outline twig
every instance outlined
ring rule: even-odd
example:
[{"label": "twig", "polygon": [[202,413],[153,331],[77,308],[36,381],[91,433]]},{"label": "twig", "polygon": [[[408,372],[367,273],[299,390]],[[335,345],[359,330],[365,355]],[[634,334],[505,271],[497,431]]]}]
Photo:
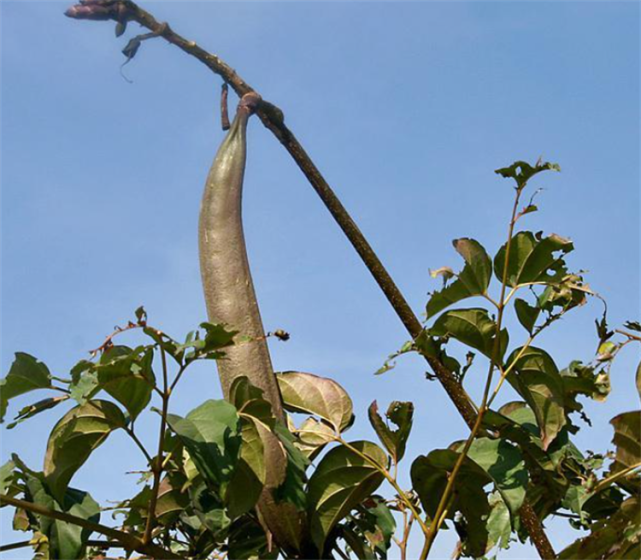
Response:
[{"label": "twig", "polygon": [[223,131],[227,131],[230,127],[230,123],[228,107],[228,90],[229,92],[228,83],[224,82],[221,89],[221,126]]}]

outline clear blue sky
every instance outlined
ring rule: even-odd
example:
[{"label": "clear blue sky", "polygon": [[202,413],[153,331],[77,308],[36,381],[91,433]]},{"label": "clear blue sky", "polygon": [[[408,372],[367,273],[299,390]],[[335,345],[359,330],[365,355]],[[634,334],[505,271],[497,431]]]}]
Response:
[{"label": "clear blue sky", "polygon": [[[288,123],[346,205],[417,312],[438,283],[429,278],[428,268],[460,265],[449,241],[472,235],[493,251],[503,242],[512,190],[493,170],[516,159],[559,161],[564,172],[539,176],[541,212],[528,216],[523,226],[571,237],[577,248],[569,260],[609,302],[613,325],[639,316],[639,4],[635,2],[535,2],[291,3],[145,2],[144,6],[180,33],[221,56],[266,97],[284,109]],[[144,303],[154,324],[180,336],[205,319],[197,256],[197,216],[204,179],[222,134],[218,114],[220,80],[195,60],[159,40],[144,43],[136,59],[123,69],[133,85],[119,75],[125,38],[114,39],[113,23],[75,22],[62,16],[67,2],[1,2],[2,30],[2,375],[6,373],[16,350],[33,353],[61,375]],[[414,400],[417,414],[408,459],[461,438],[468,433],[439,385],[423,380],[424,363],[409,357],[383,377],[371,375],[408,337],[361,262],[290,158],[258,121],[251,122],[245,204],[246,237],[266,329],[284,328],[293,335],[289,343],[271,343],[276,369],[297,369],[333,377],[345,386],[354,399],[358,419],[350,434],[355,439],[374,437],[366,419],[366,406],[376,398],[384,408],[392,400]],[[134,447],[120,434],[115,434],[74,478],[73,485],[90,491],[101,503],[133,493],[136,476],[121,473],[144,466]],[[629,349],[615,366],[610,401],[586,406],[596,425],[577,437],[582,449],[606,450],[611,438],[610,417],[639,405],[632,377],[639,351]],[[591,357],[595,345],[594,322],[602,307],[593,303],[577,311],[544,339],[559,365]],[[33,468],[39,468],[56,410],[2,434],[2,462],[15,451]],[[182,415],[205,399],[221,396],[212,365],[195,369],[179,386],[173,409]],[[552,541],[559,550],[573,535],[562,522],[549,522]],[[434,557],[448,557],[456,540],[451,530],[439,536]],[[501,558],[534,558],[530,546],[513,546]],[[2,543],[25,537],[9,534],[10,519],[2,509]],[[140,425],[144,437],[155,438],[155,418]],[[477,391],[483,373],[470,371],[470,390]],[[10,414],[33,399],[29,396],[10,406]]]}]

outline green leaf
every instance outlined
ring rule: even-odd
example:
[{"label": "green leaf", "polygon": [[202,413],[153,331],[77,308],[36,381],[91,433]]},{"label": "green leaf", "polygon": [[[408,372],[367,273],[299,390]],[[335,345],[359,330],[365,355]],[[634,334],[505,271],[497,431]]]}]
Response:
[{"label": "green leaf", "polygon": [[[486,550],[489,538],[486,521],[490,513],[490,507],[483,487],[492,480],[484,470],[468,457],[465,457],[454,483],[451,506],[448,511],[448,517],[454,517],[454,513],[458,511],[462,514],[464,529],[466,536],[465,553],[476,557],[482,556]],[[460,454],[452,449],[434,450],[426,456],[419,456],[413,463],[411,469],[411,478],[414,490],[418,495],[424,509],[430,517],[434,517],[448,481]]]},{"label": "green leaf", "polygon": [[302,412],[316,415],[325,420],[339,432],[343,431],[353,423],[353,408],[351,399],[345,390],[335,381],[308,373],[294,372],[284,372],[276,375],[283,400],[284,408],[291,412]]},{"label": "green leaf", "polygon": [[185,482],[185,477],[176,475],[178,473],[172,473],[161,480],[159,487],[158,498],[156,504],[155,513],[156,517],[161,524],[168,526],[174,522],[190,504],[189,496],[187,492],[183,492],[180,484]]},{"label": "green leaf", "polygon": [[518,320],[523,327],[532,335],[535,324],[540,314],[541,310],[539,307],[534,307],[524,300],[519,298],[514,300],[514,305]]},{"label": "green leaf", "polygon": [[639,396],[641,399],[641,362],[640,362],[637,368],[636,373],[636,385]]},{"label": "green leaf", "polygon": [[[567,274],[567,270],[563,256],[573,250],[572,242],[555,234],[542,238],[539,234],[535,235],[527,231],[516,233],[511,242],[506,282],[511,288],[525,283],[536,282],[552,284],[559,283]],[[494,260],[494,269],[497,279],[502,283],[504,273],[506,244],[501,247]],[[561,256],[556,255],[561,252]]]},{"label": "green leaf", "polygon": [[133,350],[125,346],[114,346],[101,355],[100,363],[94,366],[93,370],[97,376],[99,387],[103,389],[126,408],[133,421],[150,402],[152,390],[155,385],[155,376],[152,369],[153,353],[153,348],[142,346]]},{"label": "green leaf", "polygon": [[[438,449],[432,451],[426,456],[420,456],[416,458],[411,467],[411,478],[413,487],[420,499],[424,509],[430,517],[434,516],[448,481],[449,475],[452,471],[460,454],[456,451],[451,449]],[[491,477],[478,465],[467,456],[463,461],[454,485],[459,489],[458,496],[467,484],[481,488],[491,481]],[[483,505],[481,500],[479,507]]]},{"label": "green leaf", "polygon": [[9,400],[15,397],[37,389],[51,388],[51,375],[46,365],[29,354],[19,352],[15,354],[15,358],[9,372],[5,378],[0,381],[0,423],[4,418]]},{"label": "green leaf", "polygon": [[279,556],[279,551],[278,547],[273,547],[269,552],[269,546],[264,529],[256,522],[246,517],[243,517],[233,523],[230,532],[229,541],[229,550],[228,557],[239,560],[274,560]]},{"label": "green leaf", "polygon": [[511,512],[516,517],[524,499],[528,482],[528,473],[521,452],[507,441],[499,439],[477,438],[472,444],[468,452],[468,457],[483,469],[491,477]]},{"label": "green leaf", "polygon": [[223,539],[231,525],[231,521],[224,506],[216,494],[201,476],[188,489],[193,509],[201,523],[211,532],[216,539]]},{"label": "green leaf", "polygon": [[426,310],[428,319],[454,303],[466,298],[485,293],[490,282],[492,271],[492,263],[484,248],[477,241],[467,238],[463,238],[452,241],[456,251],[464,258],[466,265],[458,276],[457,280],[442,290],[433,294],[427,304]]},{"label": "green leaf", "polygon": [[[480,308],[473,308],[448,311],[439,316],[432,327],[428,331],[431,336],[449,336],[469,346],[478,350],[488,357],[493,358],[496,324],[489,316],[487,310]],[[508,341],[508,333],[505,329],[501,331],[498,360],[502,357],[507,347]]]},{"label": "green leaf", "polygon": [[335,447],[325,455],[318,465],[308,484],[308,497],[311,532],[313,541],[321,552],[324,550],[327,537],[338,522],[346,516],[352,509],[375,491],[384,479],[383,475],[368,461],[361,457],[359,453],[368,457],[376,464],[386,468],[388,459],[383,450],[373,443],[366,441],[357,441],[349,444],[359,452],[357,453],[344,446]]},{"label": "green leaf", "polygon": [[193,410],[184,418],[171,414],[167,414],[167,423],[179,438],[188,452],[199,472],[210,487],[219,491],[223,497],[238,460],[241,444],[240,419],[234,406],[223,400],[209,400]]},{"label": "green leaf", "polygon": [[519,190],[524,188],[530,178],[539,173],[546,170],[550,170],[560,172],[561,170],[560,166],[556,163],[542,162],[538,162],[533,166],[524,161],[517,161],[511,165],[511,166],[495,170],[495,172],[505,178],[513,178],[515,181]]},{"label": "green leaf", "polygon": [[234,380],[230,388],[230,400],[238,411],[241,421],[241,435],[242,441],[240,458],[224,501],[229,506],[229,515],[234,518],[248,511],[255,506],[264,487],[272,490],[277,488],[285,481],[288,462],[288,455],[281,441],[273,432],[277,420],[273,415],[271,404],[263,398],[263,391],[252,385],[247,377],[243,376]]},{"label": "green leaf", "polygon": [[370,406],[368,410],[370,422],[379,437],[381,441],[396,463],[402,459],[404,455],[407,441],[411,430],[414,407],[411,402],[401,402],[395,401],[391,403],[386,413],[386,418],[398,427],[395,430],[391,429],[378,413],[378,406],[375,400]]},{"label": "green leaf", "polygon": [[341,536],[360,559],[372,560],[387,558],[387,553],[391,545],[391,540],[396,530],[396,523],[392,514],[384,499],[376,495],[368,498],[347,517],[344,523],[339,526],[338,531]]},{"label": "green leaf", "polygon": [[54,427],[49,437],[44,463],[44,475],[53,495],[61,502],[69,482],[75,473],[85,462],[96,448],[101,445],[113,430],[124,427],[126,423],[125,417],[116,405],[108,401],[96,400],[76,407],[65,414]]},{"label": "green leaf", "polygon": [[540,430],[544,449],[546,449],[566,424],[564,405],[564,391],[563,380],[552,358],[544,350],[530,346],[524,350],[520,358],[516,358],[523,349],[517,348],[508,358],[507,363],[511,364],[516,360],[512,371],[507,378],[511,384],[530,406],[534,412]]},{"label": "green leaf", "polygon": [[[100,507],[88,493],[67,487],[60,499],[55,498],[49,487],[43,474],[29,470],[15,454],[13,458],[19,470],[25,486],[25,500],[29,501],[55,511],[66,513],[97,523],[100,521]],[[59,558],[67,560],[78,560],[85,558],[86,544],[92,532],[73,524],[63,522],[44,516],[35,516],[39,526],[39,530],[48,540],[50,558]]]}]

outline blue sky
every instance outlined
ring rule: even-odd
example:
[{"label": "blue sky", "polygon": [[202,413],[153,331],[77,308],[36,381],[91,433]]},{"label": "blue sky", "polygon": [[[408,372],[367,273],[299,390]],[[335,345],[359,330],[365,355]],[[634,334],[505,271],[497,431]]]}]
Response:
[{"label": "blue sky", "polygon": [[[460,265],[450,240],[471,235],[493,252],[504,240],[512,190],[493,170],[519,159],[535,161],[539,156],[560,163],[563,173],[541,175],[534,184],[546,188],[538,200],[541,211],[526,218],[523,227],[571,237],[577,249],[569,258],[572,268],[585,269],[591,286],[608,300],[612,325],[639,317],[639,4],[634,2],[323,2],[146,2],[144,6],[180,33],[222,57],[266,98],[285,110],[286,119],[366,235],[418,314],[438,282],[429,279],[429,268]],[[16,350],[35,354],[61,375],[144,303],[153,323],[180,337],[205,319],[197,256],[197,216],[204,179],[222,136],[218,113],[220,80],[195,60],[159,40],[144,43],[136,59],[122,69],[132,84],[118,74],[126,38],[114,39],[112,23],[76,22],[62,16],[67,2],[1,2],[1,26],[2,374],[6,373]],[[353,397],[358,418],[350,436],[373,439],[365,408],[376,398],[382,408],[392,400],[414,400],[417,414],[408,459],[466,436],[466,429],[438,384],[424,382],[424,363],[409,356],[384,377],[371,375],[408,337],[367,271],[288,155],[257,120],[250,125],[244,223],[252,268],[266,329],[283,328],[293,334],[290,342],[270,344],[276,368],[308,371],[338,379]],[[121,473],[144,466],[130,442],[116,433],[74,477],[74,485],[88,490],[100,501],[125,497],[135,489],[135,476]],[[596,426],[578,434],[580,448],[605,451],[611,438],[610,417],[639,406],[632,377],[640,352],[629,348],[614,367],[610,400],[586,407]],[[595,302],[575,312],[541,340],[560,364],[592,357],[595,341],[593,322],[602,308]],[[41,464],[48,433],[58,412],[50,412],[2,435],[2,462],[15,451],[34,469]],[[221,396],[212,365],[202,365],[180,383],[173,410],[182,415],[207,398]],[[573,536],[562,522],[549,522],[552,543],[559,549]],[[455,543],[453,531],[442,532],[434,549],[435,557],[448,557]],[[514,546],[501,558],[534,558],[530,546]],[[2,543],[23,538],[9,533],[10,519],[2,510]],[[470,391],[478,391],[484,372],[470,371]],[[155,438],[155,418],[139,426],[145,437]],[[9,408],[11,414],[32,400],[28,397]]]}]

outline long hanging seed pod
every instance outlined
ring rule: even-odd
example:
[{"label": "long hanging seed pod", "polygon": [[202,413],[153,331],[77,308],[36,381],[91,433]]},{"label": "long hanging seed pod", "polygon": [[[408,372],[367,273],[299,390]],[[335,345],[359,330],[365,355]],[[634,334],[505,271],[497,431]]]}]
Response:
[{"label": "long hanging seed pod", "polygon": [[234,379],[240,376],[247,376],[252,384],[263,390],[265,398],[271,403],[274,414],[280,420],[284,419],[282,404],[267,345],[248,262],[242,223],[242,191],[246,159],[246,133],[248,120],[260,100],[257,94],[250,93],[241,98],[235,118],[228,133],[219,149],[209,172],[201,205],[199,225],[199,246],[201,273],[209,321],[217,323],[224,323],[249,339],[226,349],[226,357],[218,361],[218,371],[225,398],[229,397],[230,387]]},{"label": "long hanging seed pod", "polygon": [[[274,416],[285,424],[281,398],[266,342],[247,257],[242,221],[242,191],[246,159],[246,131],[249,118],[260,101],[258,94],[245,94],[240,101],[234,121],[217,153],[208,176],[201,205],[199,224],[199,246],[201,273],[209,321],[216,323],[224,323],[249,339],[226,349],[224,358],[217,361],[218,372],[225,397],[229,399],[231,386],[235,378],[246,376],[253,385],[263,390],[263,396],[271,403]],[[303,519],[292,504],[275,502],[272,492],[274,488],[265,487],[257,504],[259,518],[272,535],[278,545],[296,557],[303,540]],[[282,464],[276,467],[271,466],[280,462],[277,444],[266,450],[266,465],[268,470],[282,470]]]}]

